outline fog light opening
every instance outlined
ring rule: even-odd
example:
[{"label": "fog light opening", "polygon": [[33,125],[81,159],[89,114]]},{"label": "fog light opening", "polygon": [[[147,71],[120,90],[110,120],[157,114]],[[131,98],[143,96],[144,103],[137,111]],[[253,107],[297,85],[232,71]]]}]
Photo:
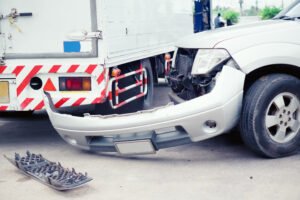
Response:
[{"label": "fog light opening", "polygon": [[217,127],[218,125],[216,121],[212,120],[206,120],[208,121],[204,122],[203,127],[203,131],[208,134],[212,134],[216,132],[218,127]]},{"label": "fog light opening", "polygon": [[205,122],[205,125],[207,128],[214,129],[217,127],[217,122],[212,120],[209,120]]},{"label": "fog light opening", "polygon": [[77,141],[75,139],[71,138],[68,136],[64,136],[64,138],[69,144],[73,145],[77,145]]}]

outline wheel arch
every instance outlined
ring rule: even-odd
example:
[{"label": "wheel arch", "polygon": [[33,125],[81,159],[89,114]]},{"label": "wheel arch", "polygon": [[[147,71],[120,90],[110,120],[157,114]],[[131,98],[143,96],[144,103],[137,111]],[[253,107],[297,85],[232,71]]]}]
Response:
[{"label": "wheel arch", "polygon": [[255,81],[264,76],[269,74],[273,74],[280,73],[294,76],[300,79],[300,67],[298,66],[287,64],[273,64],[265,66],[256,69],[247,74],[246,77],[245,81],[244,88],[245,93]]}]

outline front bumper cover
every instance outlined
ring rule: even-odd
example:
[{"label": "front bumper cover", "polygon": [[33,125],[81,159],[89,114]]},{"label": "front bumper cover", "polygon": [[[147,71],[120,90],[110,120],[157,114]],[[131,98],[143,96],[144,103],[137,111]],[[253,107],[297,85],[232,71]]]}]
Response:
[{"label": "front bumper cover", "polygon": [[[54,127],[63,139],[72,145],[87,150],[109,152],[118,152],[122,154],[132,154],[147,153],[151,152],[147,147],[143,150],[143,145],[150,141],[153,146],[153,152],[160,149],[184,144],[199,141],[210,138],[228,131],[236,125],[240,114],[242,103],[245,74],[237,69],[228,66],[224,66],[222,72],[218,75],[214,89],[209,93],[205,95],[177,105],[170,105],[159,108],[129,114],[104,116],[96,115],[87,115],[80,117],[58,113],[51,101],[50,95],[45,95],[45,104],[50,120]],[[129,148],[128,151],[119,151],[116,143],[125,143],[130,144],[124,147]],[[140,141],[139,145],[129,145],[135,141]]]}]

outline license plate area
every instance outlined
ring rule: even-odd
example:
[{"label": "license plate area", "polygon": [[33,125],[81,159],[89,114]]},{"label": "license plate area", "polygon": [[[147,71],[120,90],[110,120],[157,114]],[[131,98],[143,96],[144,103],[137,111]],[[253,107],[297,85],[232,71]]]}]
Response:
[{"label": "license plate area", "polygon": [[114,139],[114,145],[119,154],[124,155],[128,155],[147,154],[154,154],[156,151],[156,149],[152,142],[155,138],[155,134],[152,132],[144,134],[137,134],[133,136],[129,137],[118,137]]},{"label": "license plate area", "polygon": [[10,103],[9,85],[9,81],[0,81],[0,104],[6,104]]},{"label": "license plate area", "polygon": [[155,149],[151,141],[152,140],[137,140],[139,141],[134,141],[116,142],[114,143],[116,148],[118,152],[119,153],[123,155],[128,155],[147,154],[153,154],[155,153]]}]

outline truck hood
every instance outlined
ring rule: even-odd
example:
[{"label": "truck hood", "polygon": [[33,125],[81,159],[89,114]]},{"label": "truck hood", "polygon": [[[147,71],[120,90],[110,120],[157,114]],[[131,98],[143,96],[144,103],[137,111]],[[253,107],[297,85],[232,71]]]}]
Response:
[{"label": "truck hood", "polygon": [[186,37],[182,40],[177,43],[177,47],[188,48],[224,48],[233,53],[245,48],[252,46],[259,42],[285,42],[282,40],[289,40],[289,37],[282,37],[290,32],[292,32],[296,29],[300,30],[299,22],[292,21],[278,20],[266,20],[268,21],[263,21],[241,25],[237,25],[229,27],[221,28],[209,31],[202,32]]}]

